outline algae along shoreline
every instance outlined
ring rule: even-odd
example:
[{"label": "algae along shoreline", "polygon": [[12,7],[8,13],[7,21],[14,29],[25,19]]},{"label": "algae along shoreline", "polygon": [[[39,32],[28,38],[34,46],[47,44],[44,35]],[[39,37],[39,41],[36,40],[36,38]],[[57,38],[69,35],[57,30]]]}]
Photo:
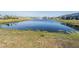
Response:
[{"label": "algae along shoreline", "polygon": [[22,30],[24,31],[20,30],[14,30],[4,29],[0,29],[0,47],[3,48],[78,48],[79,46],[79,34],[77,33],[70,34],[58,33],[53,32],[53,33],[48,32],[44,31],[29,31],[31,30],[26,31]]}]

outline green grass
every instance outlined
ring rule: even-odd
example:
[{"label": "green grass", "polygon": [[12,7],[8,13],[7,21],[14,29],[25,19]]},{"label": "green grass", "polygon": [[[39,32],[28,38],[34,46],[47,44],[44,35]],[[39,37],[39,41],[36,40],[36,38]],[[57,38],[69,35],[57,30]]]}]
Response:
[{"label": "green grass", "polygon": [[57,33],[53,32],[55,33],[51,33],[44,31],[29,31],[31,30],[27,31],[15,30],[1,29],[0,30],[0,47],[4,47],[5,49],[5,47],[10,48],[59,48],[74,47],[79,47],[79,34],[77,33],[71,34]]},{"label": "green grass", "polygon": [[[57,20],[55,21],[61,22],[66,24],[77,25],[79,26],[79,20],[74,20],[76,19],[70,20],[68,20],[56,18],[54,20]],[[52,20],[54,19],[50,19]]]},{"label": "green grass", "polygon": [[28,20],[32,20],[29,18],[25,19],[8,19],[4,20],[6,19],[0,20],[0,24],[8,23],[15,22],[19,22]]},{"label": "green grass", "polygon": [[61,22],[70,24],[75,25],[79,25],[79,20],[58,20]]},{"label": "green grass", "polygon": [[[55,18],[54,20],[62,23],[65,25],[78,30],[79,26],[79,20],[74,20],[76,19],[70,20],[63,19]],[[52,20],[54,19],[50,19]]]}]

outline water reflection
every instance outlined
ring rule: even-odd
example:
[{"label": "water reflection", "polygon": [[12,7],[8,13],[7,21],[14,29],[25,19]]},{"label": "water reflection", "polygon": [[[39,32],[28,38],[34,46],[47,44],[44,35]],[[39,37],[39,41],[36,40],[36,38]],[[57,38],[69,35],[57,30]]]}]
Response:
[{"label": "water reflection", "polygon": [[8,26],[12,26],[17,24],[15,23],[8,23],[4,25]]}]

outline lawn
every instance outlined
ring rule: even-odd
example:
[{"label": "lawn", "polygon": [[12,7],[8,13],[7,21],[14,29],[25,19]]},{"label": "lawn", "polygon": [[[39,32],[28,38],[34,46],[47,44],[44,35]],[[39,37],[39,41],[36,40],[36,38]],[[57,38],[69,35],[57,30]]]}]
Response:
[{"label": "lawn", "polygon": [[75,47],[79,47],[79,34],[78,33],[70,34],[58,33],[52,32],[52,33],[44,31],[32,31],[28,30],[30,31],[26,31],[22,30],[24,31],[18,30],[14,30],[4,29],[0,29],[0,47],[3,48],[1,47],[7,48],[5,47],[10,48],[63,48],[70,47],[68,48]]}]

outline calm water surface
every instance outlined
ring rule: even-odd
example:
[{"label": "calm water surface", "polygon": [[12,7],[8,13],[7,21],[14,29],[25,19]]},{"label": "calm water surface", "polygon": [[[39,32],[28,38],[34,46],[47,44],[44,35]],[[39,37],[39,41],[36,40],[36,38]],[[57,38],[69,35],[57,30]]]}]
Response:
[{"label": "calm water surface", "polygon": [[60,23],[53,20],[43,19],[32,19],[34,20],[20,22],[15,23],[11,23],[5,24],[0,25],[0,28],[10,29],[23,30],[35,30],[33,31],[38,30],[42,31],[55,32],[67,32],[65,33],[71,32],[75,32],[76,30],[67,26],[64,25]]}]

